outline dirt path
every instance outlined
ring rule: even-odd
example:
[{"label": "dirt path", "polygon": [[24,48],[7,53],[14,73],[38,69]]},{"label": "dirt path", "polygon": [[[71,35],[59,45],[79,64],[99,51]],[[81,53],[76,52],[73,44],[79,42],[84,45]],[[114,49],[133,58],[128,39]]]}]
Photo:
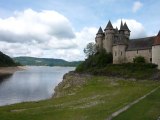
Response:
[{"label": "dirt path", "polygon": [[112,120],[112,119],[120,114],[125,111],[129,109],[130,107],[139,102],[143,99],[147,97],[147,96],[151,94],[160,88],[160,86],[156,88],[151,91],[143,96],[130,103],[117,111],[111,114],[106,120]]}]

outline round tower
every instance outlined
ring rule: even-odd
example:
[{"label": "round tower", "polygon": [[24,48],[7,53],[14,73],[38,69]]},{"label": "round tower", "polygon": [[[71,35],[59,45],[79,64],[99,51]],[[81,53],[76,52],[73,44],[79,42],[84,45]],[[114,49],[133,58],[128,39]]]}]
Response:
[{"label": "round tower", "polygon": [[152,47],[152,63],[154,63],[158,65],[158,69],[160,69],[160,30],[158,34],[155,38],[154,43]]},{"label": "round tower", "polygon": [[97,48],[100,50],[103,48],[103,42],[104,34],[102,28],[100,27],[96,35],[96,38],[95,39]]},{"label": "round tower", "polygon": [[103,48],[107,51],[105,52],[112,53],[112,48],[114,36],[115,30],[114,30],[112,25],[110,21],[109,21],[105,29],[104,28],[105,34],[105,38],[103,42]]}]

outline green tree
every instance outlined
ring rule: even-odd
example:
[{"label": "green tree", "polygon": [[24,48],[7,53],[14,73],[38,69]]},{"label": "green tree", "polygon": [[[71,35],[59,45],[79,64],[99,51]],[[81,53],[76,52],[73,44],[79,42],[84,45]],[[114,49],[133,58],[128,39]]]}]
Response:
[{"label": "green tree", "polygon": [[145,58],[141,56],[138,56],[134,58],[133,61],[135,63],[145,63],[146,62]]},{"label": "green tree", "polygon": [[86,47],[85,49],[84,47],[84,52],[87,57],[95,55],[97,52],[96,44],[92,42],[90,43],[88,43]]}]

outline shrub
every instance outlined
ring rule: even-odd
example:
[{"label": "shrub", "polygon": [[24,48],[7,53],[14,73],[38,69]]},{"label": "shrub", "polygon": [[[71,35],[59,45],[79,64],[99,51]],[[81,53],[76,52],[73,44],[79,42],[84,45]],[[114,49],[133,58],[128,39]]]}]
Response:
[{"label": "shrub", "polygon": [[97,53],[94,55],[89,56],[86,60],[77,67],[76,70],[78,72],[86,71],[87,69],[98,68],[104,67],[109,64],[112,63],[113,59],[112,54],[110,53],[106,53],[105,49],[104,51],[103,49],[102,51]]},{"label": "shrub", "polygon": [[138,56],[134,58],[133,61],[135,63],[145,63],[146,62],[144,57],[140,56]]}]

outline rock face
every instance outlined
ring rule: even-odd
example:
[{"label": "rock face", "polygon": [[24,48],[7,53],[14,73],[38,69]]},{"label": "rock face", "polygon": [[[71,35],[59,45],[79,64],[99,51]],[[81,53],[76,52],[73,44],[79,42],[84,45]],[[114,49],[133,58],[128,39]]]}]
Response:
[{"label": "rock face", "polygon": [[76,73],[72,71],[73,72],[66,73],[63,77],[63,81],[56,86],[54,90],[55,91],[53,95],[54,98],[56,98],[68,95],[72,95],[76,94],[77,87],[78,89],[81,88],[82,85],[86,84],[86,83],[89,79],[91,76],[91,75],[86,74],[82,74]]}]

